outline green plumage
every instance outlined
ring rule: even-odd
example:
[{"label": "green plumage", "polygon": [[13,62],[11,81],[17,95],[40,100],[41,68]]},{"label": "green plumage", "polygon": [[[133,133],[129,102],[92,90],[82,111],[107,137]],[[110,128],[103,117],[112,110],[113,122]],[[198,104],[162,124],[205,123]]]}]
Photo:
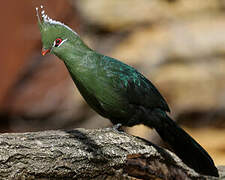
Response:
[{"label": "green plumage", "polygon": [[83,62],[72,63],[66,60],[64,61],[75,83],[88,104],[100,114],[105,117],[111,119],[115,123],[120,123],[125,125],[131,126],[135,124],[129,124],[128,122],[135,112],[136,108],[136,105],[139,105],[150,108],[149,109],[158,107],[166,111],[170,111],[165,101],[153,85],[142,75],[133,68],[121,62],[109,57],[101,55],[91,50],[81,58]]},{"label": "green plumage", "polygon": [[165,100],[151,82],[135,69],[115,59],[98,53],[86,46],[79,36],[68,27],[61,23],[50,19],[43,12],[42,14],[43,22],[38,17],[44,52],[49,51],[59,57],[65,64],[74,82],[87,103],[99,114],[111,120],[114,125],[119,123],[125,126],[132,126],[138,124],[143,124],[156,129],[163,140],[169,143],[176,153],[186,164],[194,169],[198,172],[207,175],[218,176],[218,172],[212,160],[206,151],[192,138],[173,121],[167,114],[170,110]]}]

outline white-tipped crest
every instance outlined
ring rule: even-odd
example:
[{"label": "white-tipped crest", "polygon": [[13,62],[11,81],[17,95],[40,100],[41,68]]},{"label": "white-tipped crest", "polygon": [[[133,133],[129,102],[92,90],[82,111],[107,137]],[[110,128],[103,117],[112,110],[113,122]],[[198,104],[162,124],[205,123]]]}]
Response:
[{"label": "white-tipped crest", "polygon": [[[63,26],[74,33],[75,35],[79,36],[76,32],[69,27],[63,23],[59,21],[54,20],[50,18],[49,18],[47,14],[45,14],[45,10],[43,9],[43,5],[41,5],[40,8],[42,9],[41,14],[42,19],[44,23],[55,24],[55,25],[59,25]],[[42,24],[39,16],[39,10],[37,6],[36,9],[36,10],[39,23]]]}]

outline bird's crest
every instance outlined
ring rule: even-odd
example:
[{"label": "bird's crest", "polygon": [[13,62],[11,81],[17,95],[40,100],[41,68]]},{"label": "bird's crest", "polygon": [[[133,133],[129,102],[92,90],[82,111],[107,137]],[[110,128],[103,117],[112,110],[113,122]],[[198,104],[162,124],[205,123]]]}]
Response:
[{"label": "bird's crest", "polygon": [[39,13],[39,9],[40,8],[36,7],[36,11],[38,19],[38,23],[40,27],[40,29],[44,27],[43,26],[46,24],[53,25],[58,25],[62,26],[71,31],[75,34],[78,35],[78,34],[69,27],[63,23],[62,22],[51,19],[46,13],[45,15],[45,10],[44,10],[42,5],[39,7],[43,10],[41,10],[41,15],[42,19],[40,19]]},{"label": "bird's crest", "polygon": [[76,39],[79,35],[69,27],[61,22],[51,19],[45,12],[42,5],[40,6],[41,12],[39,12],[39,9],[40,8],[36,7],[36,12],[38,20],[38,24],[40,29],[42,40],[44,50],[45,49],[50,49],[52,46],[52,44],[55,40],[57,38],[67,39],[68,38],[72,39]]}]

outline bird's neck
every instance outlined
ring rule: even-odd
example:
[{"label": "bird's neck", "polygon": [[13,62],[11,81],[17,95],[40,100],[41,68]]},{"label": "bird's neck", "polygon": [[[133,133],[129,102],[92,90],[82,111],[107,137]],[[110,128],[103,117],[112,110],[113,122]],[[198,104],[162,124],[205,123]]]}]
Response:
[{"label": "bird's neck", "polygon": [[85,82],[90,80],[91,73],[96,70],[96,63],[97,59],[96,58],[92,58],[95,53],[95,52],[86,45],[84,44],[82,40],[81,40],[75,44],[77,45],[70,48],[69,48],[61,55],[57,56],[64,61],[65,64],[71,76],[75,83],[79,82],[78,81],[82,83],[86,83],[88,82]]},{"label": "bird's neck", "polygon": [[75,39],[77,40],[72,43],[68,45],[64,50],[63,48],[63,52],[56,52],[55,55],[57,56],[67,64],[77,64],[81,63],[81,61],[86,54],[92,51],[81,39]]}]

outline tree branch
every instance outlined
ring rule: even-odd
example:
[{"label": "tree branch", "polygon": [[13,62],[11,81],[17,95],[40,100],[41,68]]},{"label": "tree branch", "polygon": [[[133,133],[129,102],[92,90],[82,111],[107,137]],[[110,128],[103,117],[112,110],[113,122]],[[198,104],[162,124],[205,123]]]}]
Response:
[{"label": "tree branch", "polygon": [[196,173],[185,165],[181,161],[176,155],[168,151],[158,147],[147,141],[124,133],[116,132],[109,127],[104,129],[97,129],[91,130],[81,129],[77,129],[69,131],[48,131],[38,132],[20,133],[0,134],[0,179],[75,179],[132,179],[132,177],[143,179],[213,179],[207,178]]}]

